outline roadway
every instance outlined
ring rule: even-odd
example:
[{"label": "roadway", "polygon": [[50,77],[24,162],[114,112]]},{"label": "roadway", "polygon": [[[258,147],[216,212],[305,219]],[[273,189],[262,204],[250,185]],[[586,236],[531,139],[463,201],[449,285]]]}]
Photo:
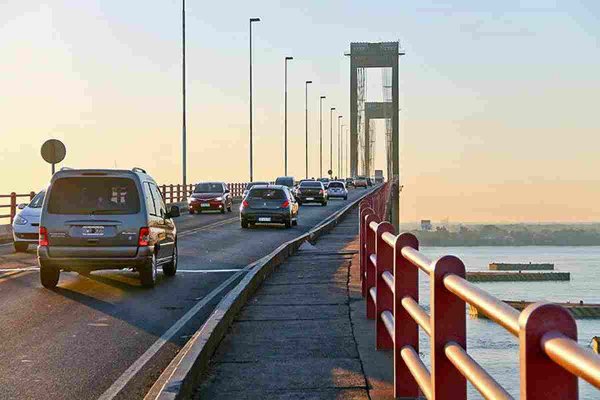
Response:
[{"label": "roadway", "polygon": [[[26,254],[14,254],[10,246],[0,246],[0,380],[1,399],[62,399],[66,398],[89,399],[141,399],[191,335],[200,327],[217,303],[243,275],[245,267],[273,250],[282,243],[304,233],[349,202],[331,199],[328,206],[310,205],[300,207],[299,226],[288,229],[278,226],[260,226],[245,230],[241,230],[237,212],[222,214],[183,215],[176,221],[179,231],[179,267],[176,277],[166,279],[161,273],[155,289],[141,289],[136,274],[125,271],[104,271],[85,276],[74,273],[62,273],[58,288],[51,292],[40,285],[33,248]],[[357,199],[365,190],[350,190],[349,201]]]}]

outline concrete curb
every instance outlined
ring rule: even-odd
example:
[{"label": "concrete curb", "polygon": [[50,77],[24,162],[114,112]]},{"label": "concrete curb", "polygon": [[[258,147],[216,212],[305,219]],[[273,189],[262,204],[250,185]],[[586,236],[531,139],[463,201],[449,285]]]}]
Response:
[{"label": "concrete curb", "polygon": [[354,207],[367,195],[378,189],[378,187],[367,191],[360,197],[345,207],[324,220],[314,228],[298,237],[282,244],[274,251],[247,267],[249,271],[243,279],[221,300],[205,323],[191,338],[163,372],[145,397],[145,400],[171,400],[190,399],[193,395],[195,389],[200,383],[202,375],[206,370],[213,354],[236,316],[249,299],[276,267],[297,251],[301,244],[305,241],[315,242],[320,236],[334,228],[345,214]]}]

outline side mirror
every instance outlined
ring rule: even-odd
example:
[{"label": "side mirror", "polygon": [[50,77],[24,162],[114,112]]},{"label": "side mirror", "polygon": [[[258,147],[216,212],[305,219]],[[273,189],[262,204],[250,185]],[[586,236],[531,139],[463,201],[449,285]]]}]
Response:
[{"label": "side mirror", "polygon": [[226,193],[230,193],[230,191],[231,190],[227,189],[223,192]]},{"label": "side mirror", "polygon": [[16,207],[20,210],[24,209],[27,205],[26,203],[22,203],[20,204]]},{"label": "side mirror", "polygon": [[169,211],[166,215],[165,218],[175,218],[180,216],[180,211],[179,207],[174,205],[173,207],[172,205]]}]

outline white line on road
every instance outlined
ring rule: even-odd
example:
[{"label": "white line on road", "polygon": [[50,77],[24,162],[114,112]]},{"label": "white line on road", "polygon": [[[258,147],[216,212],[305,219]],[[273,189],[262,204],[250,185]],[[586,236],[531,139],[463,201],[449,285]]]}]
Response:
[{"label": "white line on road", "polygon": [[241,275],[255,264],[253,264],[240,270],[225,281],[195,305],[172,326],[139,358],[103,393],[98,400],[109,400],[114,399],[127,384],[144,366],[183,326],[203,308],[214,298],[224,290]]},{"label": "white line on road", "polygon": [[188,273],[218,273],[233,272],[237,272],[243,270],[241,269],[222,269],[202,270],[179,270],[178,268],[177,272]]}]

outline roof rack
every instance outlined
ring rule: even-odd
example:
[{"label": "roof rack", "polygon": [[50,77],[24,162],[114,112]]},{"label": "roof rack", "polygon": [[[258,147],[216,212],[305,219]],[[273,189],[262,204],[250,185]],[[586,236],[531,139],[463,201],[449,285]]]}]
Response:
[{"label": "roof rack", "polygon": [[133,173],[134,172],[138,172],[146,174],[146,171],[143,169],[139,167],[136,167],[132,168]]}]

